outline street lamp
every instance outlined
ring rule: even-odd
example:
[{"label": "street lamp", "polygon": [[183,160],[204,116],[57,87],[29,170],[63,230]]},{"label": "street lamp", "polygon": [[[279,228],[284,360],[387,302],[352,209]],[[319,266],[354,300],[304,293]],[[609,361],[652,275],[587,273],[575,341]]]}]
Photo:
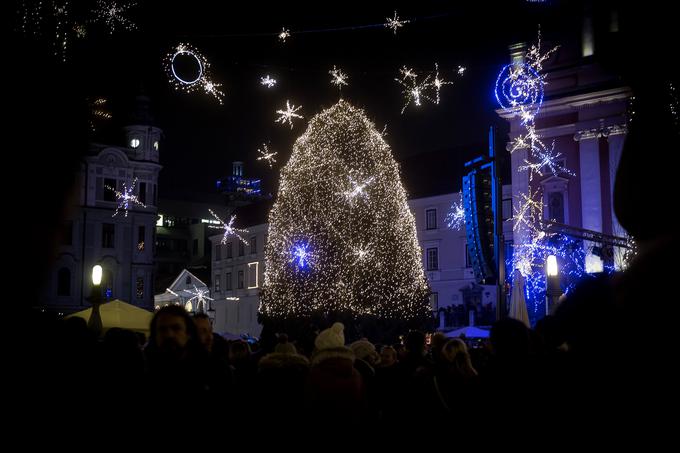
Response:
[{"label": "street lamp", "polygon": [[100,306],[102,303],[101,287],[102,273],[102,267],[99,265],[95,265],[92,269],[92,286],[90,295],[87,299],[92,305],[92,312],[88,322],[88,328],[98,336],[102,333],[102,321],[100,311]]},{"label": "street lamp", "polygon": [[546,290],[546,315],[550,314],[550,309],[555,307],[558,299],[561,293],[559,273],[556,255],[549,255],[546,260],[547,285]]}]

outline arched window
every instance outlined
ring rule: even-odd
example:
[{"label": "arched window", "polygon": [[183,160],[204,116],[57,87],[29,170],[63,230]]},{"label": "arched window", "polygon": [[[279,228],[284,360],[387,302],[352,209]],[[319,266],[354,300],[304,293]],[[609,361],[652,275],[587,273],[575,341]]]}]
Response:
[{"label": "arched window", "polygon": [[70,290],[71,284],[71,271],[67,268],[62,268],[58,271],[57,286],[57,296],[70,296],[71,294]]}]

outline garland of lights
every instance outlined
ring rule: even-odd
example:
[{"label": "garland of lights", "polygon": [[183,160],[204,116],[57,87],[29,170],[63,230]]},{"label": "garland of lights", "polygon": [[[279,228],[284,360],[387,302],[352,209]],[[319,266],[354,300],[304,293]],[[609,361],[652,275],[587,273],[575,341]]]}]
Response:
[{"label": "garland of lights", "polygon": [[35,37],[40,34],[40,27],[42,20],[41,12],[42,6],[42,0],[34,1],[29,1],[30,6],[27,6],[27,0],[22,0],[21,5],[21,23],[20,27],[22,32],[26,35],[30,29]]},{"label": "garland of lights", "polygon": [[[527,193],[520,193],[515,196],[513,215],[509,220],[513,222],[513,231],[526,232],[526,239],[524,243],[514,244],[506,265],[512,269],[517,269],[524,278],[526,300],[528,304],[533,305],[533,316],[537,314],[545,302],[547,283],[544,267],[547,256],[555,255],[560,263],[564,291],[568,292],[573,286],[586,272],[586,255],[583,242],[574,240],[562,234],[546,233],[540,226],[544,208],[541,188],[533,191],[530,185]],[[495,95],[499,105],[503,108],[513,111],[520,119],[520,123],[526,130],[526,134],[521,134],[511,142],[510,150],[511,154],[520,149],[528,149],[528,158],[516,171],[528,171],[530,184],[535,176],[543,176],[546,170],[556,175],[562,172],[573,177],[574,173],[558,163],[557,159],[562,155],[554,150],[554,141],[548,148],[536,131],[535,118],[539,111],[543,100],[545,77],[542,73],[543,63],[559,47],[555,47],[546,53],[541,52],[540,29],[537,44],[530,47],[525,56],[525,63],[514,63],[503,67],[498,75],[495,87]]]},{"label": "garland of lights", "polygon": [[269,217],[269,235],[265,251],[266,266],[260,311],[268,319],[289,319],[332,312],[350,313],[356,316],[373,315],[393,319],[411,319],[428,315],[430,309],[427,299],[429,288],[424,274],[413,215],[408,206],[406,194],[401,183],[397,166],[382,135],[360,110],[341,99],[337,104],[311,118],[305,133],[296,140],[290,159],[281,172],[279,191]]},{"label": "garland of lights", "polygon": [[[216,83],[211,80],[209,69],[210,65],[206,58],[197,50],[188,44],[180,43],[167,54],[164,64],[167,73],[171,84],[176,90],[181,90],[187,93],[191,93],[202,88],[206,94],[209,94],[216,98],[220,104],[224,104],[222,100],[224,93],[218,89],[222,85]],[[194,59],[198,68],[197,76],[191,80],[182,78],[177,72],[174,65],[176,58],[181,55],[188,56]]]},{"label": "garland of lights", "polygon": [[68,43],[68,33],[70,21],[70,4],[68,0],[54,0],[52,4],[53,6],[53,13],[55,26],[54,45],[55,46],[54,55],[57,56],[61,53],[61,59],[65,62],[67,57]]}]

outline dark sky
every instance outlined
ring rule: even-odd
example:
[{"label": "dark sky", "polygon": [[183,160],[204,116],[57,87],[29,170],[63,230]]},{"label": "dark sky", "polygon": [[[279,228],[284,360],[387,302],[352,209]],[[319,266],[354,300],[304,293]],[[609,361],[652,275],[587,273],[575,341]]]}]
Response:
[{"label": "dark sky", "polygon": [[[245,160],[247,176],[261,177],[267,190],[274,191],[278,172],[255,160],[257,147],[269,141],[281,164],[287,160],[294,140],[304,131],[305,123],[299,120],[293,130],[276,122],[275,110],[284,106],[287,99],[301,106],[306,119],[337,101],[338,90],[329,84],[328,70],[337,64],[349,77],[350,86],[342,90],[343,97],[364,108],[380,129],[387,123],[387,139],[397,159],[438,150],[485,147],[489,125],[497,125],[501,144],[507,127],[494,112],[493,85],[499,69],[508,62],[508,45],[519,40],[534,40],[539,22],[546,40],[581,26],[575,18],[583,9],[581,2],[551,1],[536,3],[521,1],[483,2],[421,1],[387,5],[382,2],[317,2],[312,6],[298,6],[285,2],[214,2],[199,0],[172,5],[167,2],[139,2],[127,16],[138,24],[138,30],[107,35],[91,24],[87,39],[74,42],[69,67],[83,83],[83,89],[89,96],[102,95],[110,99],[115,119],[94,138],[107,143],[123,144],[119,127],[125,124],[133,98],[142,89],[150,96],[157,123],[166,133],[161,146],[161,194],[172,195],[188,191],[213,192],[216,179],[231,172],[231,160]],[[213,78],[226,93],[223,106],[203,93],[186,94],[172,90],[161,64],[164,55],[179,42],[186,42],[201,50],[210,62]],[[440,106],[426,103],[419,109],[410,107],[400,116],[403,100],[400,87],[394,80],[402,64],[419,71],[431,71],[438,61],[441,75],[455,83],[442,89]],[[400,18],[417,18],[394,34],[389,29],[375,28],[319,33],[294,33],[298,31],[383,23],[397,8]],[[267,73],[279,81],[275,88],[267,89],[259,84],[259,78]],[[274,35],[284,26],[294,34],[283,44]],[[453,77],[458,64],[467,68],[463,78]],[[84,8],[97,2],[90,1],[78,6]],[[224,3],[223,9],[215,9],[215,3]]]}]

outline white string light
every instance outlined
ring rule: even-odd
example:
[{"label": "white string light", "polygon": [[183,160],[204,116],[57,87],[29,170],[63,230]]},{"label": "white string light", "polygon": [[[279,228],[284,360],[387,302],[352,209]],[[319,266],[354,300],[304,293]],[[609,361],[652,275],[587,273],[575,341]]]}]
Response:
[{"label": "white string light", "polygon": [[400,20],[397,14],[397,11],[395,10],[393,18],[387,17],[386,20],[387,22],[383,25],[386,27],[392,29],[395,35],[398,29],[403,27],[406,23],[409,23],[409,20]]},{"label": "white string light", "polygon": [[113,0],[98,0],[97,5],[93,12],[96,17],[95,21],[104,23],[108,29],[110,35],[116,31],[116,28],[120,28],[126,31],[136,30],[137,26],[124,15],[130,8],[136,6],[136,2],[132,2],[125,4],[120,4]]},{"label": "white string light", "polygon": [[[166,56],[164,65],[170,81],[175,89],[190,93],[200,89],[216,98],[219,103],[223,104],[224,93],[219,90],[220,84],[213,82],[210,75],[210,65],[206,58],[197,50],[188,44],[180,43]],[[191,58],[196,64],[197,71],[195,78],[183,78],[177,71],[175,67],[175,61],[179,56]]]},{"label": "white string light", "polygon": [[288,121],[291,129],[293,128],[293,123],[292,118],[299,118],[301,119],[305,117],[296,113],[302,106],[295,107],[295,105],[291,106],[288,99],[286,102],[286,110],[279,110],[275,111],[280,115],[278,119],[274,120],[277,122],[281,122],[283,124]]},{"label": "white string light", "polygon": [[337,86],[340,91],[343,85],[346,86],[348,85],[347,79],[349,77],[334,65],[333,69],[328,72],[332,76],[331,83]]},{"label": "white string light", "polygon": [[261,77],[260,82],[260,84],[267,87],[267,88],[271,88],[275,86],[277,84],[277,80],[272,78],[268,75],[264,76],[266,77]]},{"label": "white string light", "polygon": [[276,152],[270,152],[268,148],[267,144],[263,144],[262,146],[263,150],[259,149],[257,150],[260,155],[261,156],[257,158],[258,162],[259,160],[263,160],[267,162],[268,163],[270,168],[272,168],[272,164],[276,162],[274,158],[274,156],[278,153]]},{"label": "white string light", "polygon": [[145,207],[147,206],[139,200],[137,195],[133,194],[137,181],[135,177],[129,189],[124,181],[123,185],[123,190],[121,191],[105,184],[105,188],[114,192],[115,196],[118,201],[118,205],[112,217],[115,217],[119,212],[121,208],[123,209],[126,217],[128,216],[128,212],[131,203],[138,206]]},{"label": "white string light", "polygon": [[209,228],[219,229],[223,230],[223,237],[220,244],[226,244],[229,237],[234,236],[238,238],[242,242],[246,245],[249,243],[238,233],[248,233],[249,231],[245,229],[240,229],[233,227],[236,216],[232,215],[228,223],[225,222],[210,209],[208,210],[211,214],[220,224],[219,226],[209,225]]}]

